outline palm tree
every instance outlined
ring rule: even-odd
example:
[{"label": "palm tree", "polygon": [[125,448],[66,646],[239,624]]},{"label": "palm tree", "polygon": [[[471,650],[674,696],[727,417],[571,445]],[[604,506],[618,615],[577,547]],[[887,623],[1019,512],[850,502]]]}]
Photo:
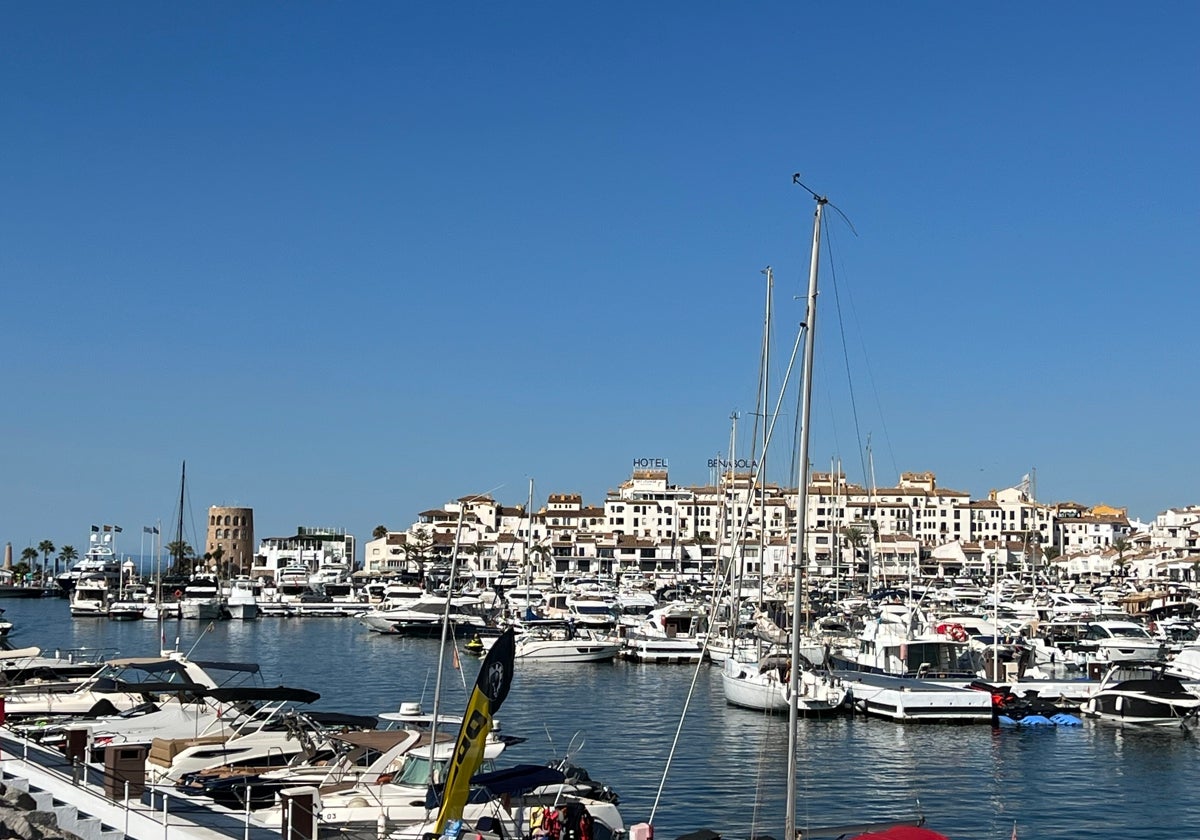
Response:
[{"label": "palm tree", "polygon": [[[841,535],[852,548],[854,564],[852,577],[857,577],[858,571],[858,562],[862,551],[868,544],[867,530],[860,525],[854,524],[841,529]],[[840,546],[836,549],[835,562],[835,575],[840,565]]]},{"label": "palm tree", "polygon": [[1124,573],[1127,562],[1125,558],[1125,552],[1130,548],[1130,544],[1125,538],[1118,538],[1113,542],[1112,547],[1118,551],[1117,567]]},{"label": "palm tree", "polygon": [[372,533],[373,539],[381,539],[387,536],[389,532],[388,528],[382,524],[375,527]]},{"label": "palm tree", "polygon": [[531,572],[545,573],[547,572],[552,573],[554,570],[548,567],[552,556],[550,548],[544,544],[541,543],[530,546],[529,556],[527,559]]},{"label": "palm tree", "polygon": [[229,567],[228,563],[222,564],[222,559],[225,553],[224,548],[219,545],[210,553],[210,558],[214,563],[219,577],[229,578]]},{"label": "palm tree", "polygon": [[49,560],[49,556],[57,549],[51,540],[42,540],[39,544],[37,548],[42,555],[42,568],[43,576],[45,575],[45,571],[48,566]]},{"label": "palm tree", "polygon": [[166,548],[168,553],[173,559],[173,571],[178,574],[185,574],[184,560],[194,557],[194,549],[184,541],[180,540],[176,540],[167,544]]},{"label": "palm tree", "polygon": [[57,577],[59,566],[59,561],[63,562],[64,568],[69,568],[70,564],[79,557],[77,551],[72,545],[65,545],[59,551],[58,555],[55,560],[55,576]]},{"label": "palm tree", "polygon": [[36,562],[38,558],[38,550],[32,547],[26,547],[21,554],[21,562],[26,565],[27,568],[36,568]]}]

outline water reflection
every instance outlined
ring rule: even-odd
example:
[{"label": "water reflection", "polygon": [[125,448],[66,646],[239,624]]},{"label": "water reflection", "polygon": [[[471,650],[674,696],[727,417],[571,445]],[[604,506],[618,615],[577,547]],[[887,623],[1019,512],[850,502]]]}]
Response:
[{"label": "water reflection", "polygon": [[[912,815],[919,804],[935,828],[959,840],[1009,840],[1015,819],[1021,839],[1067,840],[1087,835],[1154,840],[1200,837],[1200,806],[1192,789],[1199,765],[1197,740],[1175,732],[1131,731],[1105,725],[1004,731],[975,726],[906,726],[858,718],[802,722],[798,760],[800,825],[823,825]],[[500,716],[505,731],[529,739],[512,750],[511,760],[541,762],[564,752],[572,740],[583,745],[577,761],[620,793],[623,813],[630,822],[646,820],[652,812],[684,702],[695,678],[691,668],[615,663],[596,666],[522,665]],[[369,713],[396,709],[401,701],[418,700],[431,709],[436,673],[437,642],[379,636],[346,619],[264,619],[251,623],[220,622],[209,633],[201,623],[176,621],[165,624],[168,645],[194,650],[198,658],[259,662],[266,682],[311,688],[322,693],[319,708]],[[726,706],[717,670],[704,667],[695,681],[696,691],[655,817],[657,837],[670,838],[702,826],[719,830],[727,840],[760,832],[782,837],[787,739],[783,719]],[[64,601],[4,603],[16,626],[14,643],[43,647],[111,647],[126,655],[148,655],[159,650],[158,628],[152,623],[70,619]],[[464,656],[461,675],[446,673],[442,689],[447,708],[462,709],[479,661]]]}]

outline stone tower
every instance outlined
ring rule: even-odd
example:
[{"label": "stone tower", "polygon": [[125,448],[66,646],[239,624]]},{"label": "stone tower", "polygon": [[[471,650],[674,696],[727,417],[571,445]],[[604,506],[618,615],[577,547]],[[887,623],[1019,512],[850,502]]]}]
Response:
[{"label": "stone tower", "polygon": [[220,566],[214,569],[215,564],[210,564],[210,570],[229,575],[250,574],[255,552],[253,513],[253,508],[218,506],[214,505],[209,508],[209,518],[204,553],[215,554],[221,549]]}]

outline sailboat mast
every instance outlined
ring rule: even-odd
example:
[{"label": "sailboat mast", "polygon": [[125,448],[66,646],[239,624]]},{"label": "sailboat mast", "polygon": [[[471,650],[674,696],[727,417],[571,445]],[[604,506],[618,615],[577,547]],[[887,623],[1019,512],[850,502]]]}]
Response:
[{"label": "sailboat mast", "polygon": [[[796,542],[793,575],[793,618],[800,614],[802,594],[802,574],[805,562],[806,524],[812,382],[819,254],[822,212],[827,201],[825,197],[814,195],[816,205],[814,217],[805,325],[805,342],[802,375],[802,388],[799,466],[798,470]],[[785,840],[792,840],[796,837],[797,793],[798,707],[794,699],[789,705],[787,794]],[[800,634],[793,619],[790,686],[790,698],[799,697]]]},{"label": "sailboat mast", "polygon": [[534,481],[532,476],[529,481],[527,508],[528,526],[525,545],[526,563],[526,589],[525,598],[528,603],[529,591],[532,587],[533,573],[533,529],[532,510],[534,491]]},{"label": "sailboat mast", "polygon": [[186,471],[186,461],[182,461],[178,520],[177,522],[176,561],[176,573],[179,573],[184,555],[184,544],[183,540],[185,493]]},{"label": "sailboat mast", "polygon": [[770,378],[770,371],[769,367],[772,317],[773,279],[772,267],[768,266],[762,272],[766,278],[766,291],[762,359],[762,385],[761,392],[762,440],[761,462],[755,473],[759,478],[758,482],[760,523],[758,545],[758,604],[762,606],[764,599],[763,585],[764,575],[764,559],[766,555],[766,491],[765,487],[767,472],[766,458],[771,425],[768,421]]}]

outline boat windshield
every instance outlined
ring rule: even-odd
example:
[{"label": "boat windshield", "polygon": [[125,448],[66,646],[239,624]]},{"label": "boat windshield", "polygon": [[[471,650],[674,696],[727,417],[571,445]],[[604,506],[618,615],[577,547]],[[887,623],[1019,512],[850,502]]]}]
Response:
[{"label": "boat windshield", "polygon": [[[427,756],[409,755],[405,761],[402,767],[392,780],[393,784],[419,787],[428,784],[430,779],[430,762]],[[444,780],[446,760],[438,760],[436,764],[433,780],[434,784],[441,784]]]},{"label": "boat windshield", "polygon": [[[408,755],[399,771],[395,775],[390,783],[398,785],[421,787],[429,784],[430,761],[428,756],[414,755]],[[447,763],[447,759],[440,759],[436,761],[434,780],[434,785],[441,785],[444,781]],[[477,772],[481,773],[494,771],[494,762],[490,759],[485,759]]]},{"label": "boat windshield", "polygon": [[971,668],[970,654],[965,645],[945,642],[911,642],[906,645],[906,672],[911,675],[929,672],[940,673],[955,672]]}]

